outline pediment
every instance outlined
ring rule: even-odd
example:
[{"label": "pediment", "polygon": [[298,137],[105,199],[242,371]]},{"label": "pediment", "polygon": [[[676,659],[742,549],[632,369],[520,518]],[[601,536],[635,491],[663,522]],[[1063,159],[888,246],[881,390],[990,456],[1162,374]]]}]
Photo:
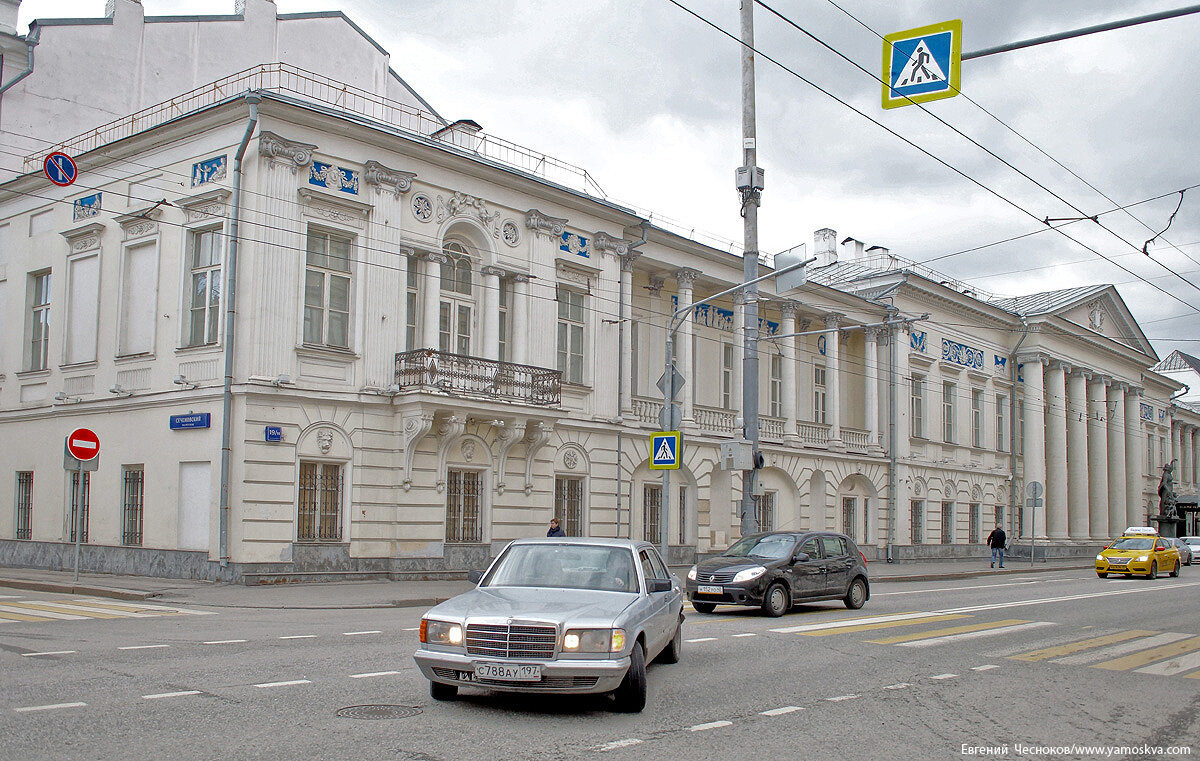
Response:
[{"label": "pediment", "polygon": [[1152,357],[1157,358],[1153,348],[1115,288],[1110,287],[1102,291],[1082,297],[1053,311],[1054,315],[1090,331],[1143,352]]}]

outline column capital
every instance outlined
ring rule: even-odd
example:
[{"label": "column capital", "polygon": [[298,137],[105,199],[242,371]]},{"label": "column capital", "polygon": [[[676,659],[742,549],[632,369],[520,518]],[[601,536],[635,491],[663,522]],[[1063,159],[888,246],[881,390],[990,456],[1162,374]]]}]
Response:
[{"label": "column capital", "polygon": [[740,306],[744,306],[748,301],[745,292],[740,291],[732,295],[732,300],[735,305]]},{"label": "column capital", "polygon": [[1048,357],[1038,352],[1027,354],[1018,354],[1016,357],[1018,364],[1025,364],[1040,363],[1044,368],[1048,366],[1050,361]]},{"label": "column capital", "polygon": [[698,270],[687,268],[681,268],[674,273],[674,277],[677,283],[680,288],[691,288],[697,277],[702,273]]},{"label": "column capital", "polygon": [[526,273],[512,273],[510,276],[513,281],[520,284],[525,284],[529,283],[532,278],[532,276]]},{"label": "column capital", "polygon": [[499,267],[489,265],[481,268],[480,273],[484,276],[488,276],[503,277],[508,274],[505,270]]},{"label": "column capital", "polygon": [[1049,369],[1054,370],[1061,370],[1066,375],[1072,374],[1074,367],[1068,362],[1061,360],[1050,360]]},{"label": "column capital", "polygon": [[632,272],[635,262],[641,255],[641,251],[631,250],[619,255],[620,267],[623,272]]},{"label": "column capital", "polygon": [[1089,379],[1092,385],[1097,385],[1105,387],[1109,387],[1113,385],[1114,381],[1111,377],[1094,371],[1091,378]]},{"label": "column capital", "polygon": [[834,312],[825,315],[824,320],[826,328],[831,329],[836,329],[840,324],[841,320],[845,318],[845,314]]},{"label": "column capital", "polygon": [[660,295],[665,283],[665,279],[660,275],[652,275],[648,277],[649,282],[648,289],[652,295],[656,296]]},{"label": "column capital", "polygon": [[426,251],[424,252],[419,252],[418,256],[423,259],[440,265],[449,261],[449,256],[439,251]]},{"label": "column capital", "polygon": [[864,334],[868,342],[876,342],[882,331],[882,327],[868,327],[864,329]]},{"label": "column capital", "polygon": [[260,155],[271,160],[277,160],[282,164],[290,167],[293,173],[310,165],[313,158],[313,152],[317,149],[316,145],[289,140],[269,131],[260,131],[258,151]]},{"label": "column capital", "polygon": [[782,319],[794,319],[798,305],[795,301],[787,300],[782,300],[778,302],[781,316]]},{"label": "column capital", "polygon": [[611,253],[621,258],[629,253],[629,248],[630,242],[618,237],[612,236],[602,231],[593,234],[593,244],[596,251]]},{"label": "column capital", "polygon": [[536,235],[544,234],[550,237],[556,237],[562,234],[568,221],[566,218],[557,218],[546,215],[536,209],[530,209],[526,214],[525,221],[526,227],[534,231]]}]

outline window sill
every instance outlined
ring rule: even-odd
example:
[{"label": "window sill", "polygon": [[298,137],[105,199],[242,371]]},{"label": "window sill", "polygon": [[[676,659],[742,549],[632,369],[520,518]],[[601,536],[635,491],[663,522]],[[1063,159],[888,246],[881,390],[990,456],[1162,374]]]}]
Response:
[{"label": "window sill", "polygon": [[215,354],[220,352],[222,348],[221,343],[209,343],[196,345],[178,347],[173,351],[177,355],[185,355],[204,354],[211,353]]},{"label": "window sill", "polygon": [[355,351],[348,349],[308,344],[298,345],[295,350],[298,356],[309,358],[324,359],[334,359],[348,362],[357,360],[359,357]]},{"label": "window sill", "polygon": [[80,362],[69,364],[65,364],[59,365],[58,370],[61,372],[72,372],[74,371],[96,369],[98,367],[98,363],[95,359],[91,361]]},{"label": "window sill", "polygon": [[21,381],[51,377],[52,372],[50,368],[46,368],[44,369],[30,370],[20,371],[16,373],[16,377]]},{"label": "window sill", "polygon": [[141,352],[141,353],[121,355],[114,357],[115,364],[129,364],[138,362],[153,361],[156,355],[152,352]]}]

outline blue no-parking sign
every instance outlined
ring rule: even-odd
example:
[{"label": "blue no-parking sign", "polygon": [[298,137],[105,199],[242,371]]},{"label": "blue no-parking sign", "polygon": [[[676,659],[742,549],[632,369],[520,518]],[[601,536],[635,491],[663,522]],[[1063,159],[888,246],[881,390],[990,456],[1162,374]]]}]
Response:
[{"label": "blue no-parking sign", "polygon": [[76,179],[78,175],[78,169],[73,159],[65,153],[56,151],[49,154],[44,161],[44,173],[51,182],[57,186],[64,187],[71,185]]},{"label": "blue no-parking sign", "polygon": [[673,469],[679,469],[682,455],[682,434],[677,431],[655,433],[651,435],[651,455],[649,467],[654,470]]},{"label": "blue no-parking sign", "polygon": [[961,54],[962,20],[953,20],[886,35],[883,43],[882,102],[883,108],[892,108],[954,96],[959,93],[961,82]]}]

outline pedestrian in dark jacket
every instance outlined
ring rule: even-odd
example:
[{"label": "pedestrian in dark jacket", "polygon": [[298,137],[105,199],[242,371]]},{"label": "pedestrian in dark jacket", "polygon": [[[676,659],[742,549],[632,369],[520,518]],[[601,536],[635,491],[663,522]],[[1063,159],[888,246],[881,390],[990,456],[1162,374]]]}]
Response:
[{"label": "pedestrian in dark jacket", "polygon": [[566,535],[564,530],[560,526],[558,517],[553,517],[550,521],[549,529],[547,533],[547,537],[565,537]]},{"label": "pedestrian in dark jacket", "polygon": [[998,559],[1000,568],[1004,568],[1004,561],[1007,536],[999,524],[988,536],[987,543],[991,550],[991,567],[995,568]]}]

